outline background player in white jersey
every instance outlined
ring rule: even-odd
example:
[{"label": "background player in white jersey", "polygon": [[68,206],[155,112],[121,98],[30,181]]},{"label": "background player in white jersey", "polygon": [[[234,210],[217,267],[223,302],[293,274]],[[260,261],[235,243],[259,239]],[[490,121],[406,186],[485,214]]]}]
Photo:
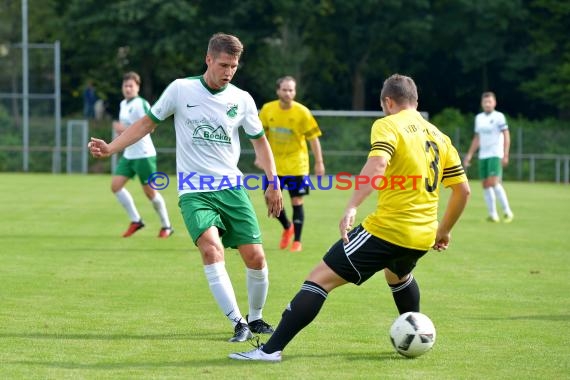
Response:
[{"label": "background player in white jersey", "polygon": [[[269,216],[278,216],[282,209],[282,196],[271,149],[265,135],[253,98],[246,92],[229,83],[237,69],[243,46],[237,37],[218,32],[210,39],[206,56],[207,71],[202,75],[173,81],[143,118],[110,144],[92,137],[89,147],[94,157],[106,157],[138,140],[153,130],[158,123],[173,115],[177,140],[177,161],[179,205],[189,233],[200,251],[207,280],[211,291],[221,310],[234,326],[234,333],[229,342],[241,342],[253,337],[253,333],[272,333],[274,329],[261,318],[268,290],[268,270],[261,242],[261,235],[256,215],[248,195],[240,184],[241,172],[237,167],[240,153],[239,127],[243,128],[253,145],[257,158],[264,168],[269,185],[265,193]],[[237,248],[246,266],[249,313],[244,319],[239,309],[233,287],[225,267],[224,247]]]},{"label": "background player in white jersey", "polygon": [[509,161],[510,135],[504,114],[495,110],[496,104],[496,98],[494,92],[484,92],[481,101],[483,112],[478,114],[475,119],[475,134],[467,154],[464,159],[464,166],[469,167],[474,152],[479,148],[479,172],[484,192],[484,197],[488,211],[488,221],[495,222],[500,221],[496,206],[496,198],[498,198],[503,210],[504,222],[508,223],[512,221],[514,216],[508,201],[507,195],[501,183],[502,173],[502,168],[508,165]]},{"label": "background player in white jersey", "polygon": [[[137,174],[144,192],[159,216],[162,226],[157,237],[168,238],[173,232],[164,199],[161,194],[147,184],[149,176],[157,171],[156,151],[149,133],[137,142],[125,148],[122,156],[119,161],[112,178],[111,189],[127,213],[132,222],[122,236],[129,237],[144,226],[142,219],[128,190],[124,187],[128,180]],[[113,127],[116,134],[120,135],[139,119],[146,115],[146,111],[150,108],[147,101],[138,95],[140,88],[140,76],[134,72],[128,72],[123,75],[122,90],[124,98],[120,104],[119,121],[113,121]]]}]

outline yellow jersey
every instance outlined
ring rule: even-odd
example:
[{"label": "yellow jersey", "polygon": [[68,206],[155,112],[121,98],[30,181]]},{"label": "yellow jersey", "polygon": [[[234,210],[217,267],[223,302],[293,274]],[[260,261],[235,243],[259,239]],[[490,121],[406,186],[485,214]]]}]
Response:
[{"label": "yellow jersey", "polygon": [[309,165],[309,156],[307,146],[307,140],[312,140],[322,134],[315,119],[307,107],[293,100],[291,108],[287,109],[281,109],[278,99],[264,104],[259,114],[267,137],[272,149],[275,160],[278,175],[283,176],[287,175],[292,176],[302,176],[310,174]]},{"label": "yellow jersey", "polygon": [[459,156],[448,137],[427,121],[415,110],[404,110],[398,113],[375,121],[371,131],[371,149],[368,157],[381,156],[386,158],[388,162],[384,178],[377,178],[375,184],[379,190],[376,210],[365,218],[362,225],[371,234],[394,244],[411,249],[428,250],[434,245],[438,223],[437,219],[440,183],[446,187],[468,181]]}]

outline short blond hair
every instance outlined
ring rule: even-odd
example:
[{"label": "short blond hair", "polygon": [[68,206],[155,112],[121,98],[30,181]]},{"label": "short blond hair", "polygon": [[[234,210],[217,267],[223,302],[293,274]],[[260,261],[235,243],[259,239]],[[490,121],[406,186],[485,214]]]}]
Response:
[{"label": "short blond hair", "polygon": [[223,53],[236,57],[240,57],[243,51],[243,45],[239,39],[235,36],[223,33],[216,33],[211,37],[209,41],[207,54],[216,57]]}]

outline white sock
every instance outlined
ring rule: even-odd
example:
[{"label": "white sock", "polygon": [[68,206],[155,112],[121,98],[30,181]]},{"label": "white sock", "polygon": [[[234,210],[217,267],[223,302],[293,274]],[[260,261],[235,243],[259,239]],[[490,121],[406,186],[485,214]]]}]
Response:
[{"label": "white sock", "polygon": [[160,218],[161,224],[163,228],[167,228],[171,227],[167,210],[164,199],[161,194],[157,191],[155,197],[151,200],[153,207],[159,216]]},{"label": "white sock", "polygon": [[130,193],[124,187],[120,190],[114,193],[118,200],[127,212],[129,217],[132,222],[137,222],[141,220],[140,214],[138,212],[134,203],[134,201]]},{"label": "white sock", "polygon": [[484,196],[488,211],[489,215],[493,218],[498,218],[495,201],[495,193],[492,188],[484,188]]},{"label": "white sock", "polygon": [[257,320],[262,318],[262,310],[265,304],[267,296],[269,284],[268,275],[268,268],[267,265],[262,269],[258,270],[247,268],[246,271],[247,286],[248,292],[249,309],[248,322]]},{"label": "white sock", "polygon": [[226,270],[224,261],[212,264],[204,265],[204,271],[211,291],[220,308],[227,318],[232,322],[234,326],[241,321],[243,322],[243,318],[238,307],[236,297],[228,274]]},{"label": "white sock", "polygon": [[496,196],[501,204],[503,211],[505,215],[512,216],[512,211],[510,208],[506,192],[503,187],[502,184],[498,183],[493,188]]}]

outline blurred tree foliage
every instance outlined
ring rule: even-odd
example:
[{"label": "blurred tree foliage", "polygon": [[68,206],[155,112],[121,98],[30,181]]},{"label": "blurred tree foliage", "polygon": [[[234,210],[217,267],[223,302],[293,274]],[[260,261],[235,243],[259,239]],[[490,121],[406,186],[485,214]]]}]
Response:
[{"label": "blurred tree foliage", "polygon": [[[143,95],[152,103],[173,78],[199,74],[204,71],[204,57],[208,38],[215,32],[222,31],[239,35],[246,48],[240,69],[234,80],[235,84],[251,92],[259,105],[275,97],[274,84],[277,77],[290,73],[299,79],[299,99],[313,109],[378,109],[378,93],[384,77],[395,72],[411,75],[416,79],[420,92],[420,108],[434,114],[448,107],[471,113],[478,112],[480,92],[490,90],[497,92],[500,110],[529,118],[570,117],[570,42],[567,31],[570,20],[570,2],[558,0],[391,0],[268,0],[264,1],[176,0],[28,0],[30,42],[51,42],[56,39],[62,42],[64,113],[69,114],[81,110],[81,100],[77,95],[87,80],[94,80],[100,97],[107,99],[112,113],[116,113],[120,97],[121,74],[128,70],[138,71],[143,79]],[[0,0],[0,44],[18,43],[21,39],[21,2],[17,0]]]}]

